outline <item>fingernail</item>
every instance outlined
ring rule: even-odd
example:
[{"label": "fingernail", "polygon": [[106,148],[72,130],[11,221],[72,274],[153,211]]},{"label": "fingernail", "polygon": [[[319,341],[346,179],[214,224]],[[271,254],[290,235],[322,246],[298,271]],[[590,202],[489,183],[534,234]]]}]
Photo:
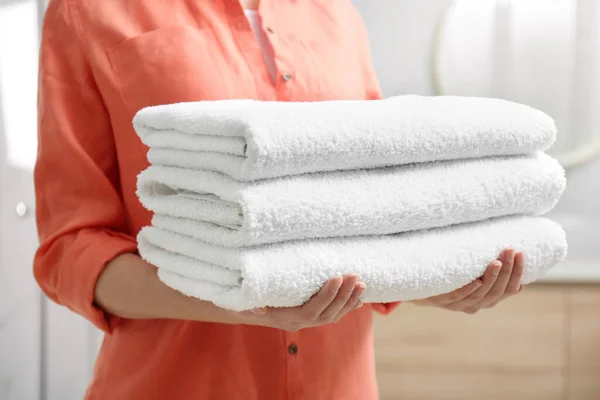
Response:
[{"label": "fingernail", "polygon": [[357,309],[362,307],[363,305],[363,304],[360,300],[354,307],[353,309]]},{"label": "fingernail", "polygon": [[251,312],[256,315],[265,315],[267,311],[266,310],[265,308],[259,308],[255,309],[252,309]]},{"label": "fingernail", "polygon": [[355,285],[354,292],[354,294],[353,295],[358,297],[359,298],[363,295],[366,289],[366,285],[365,284],[361,282],[361,283]]}]

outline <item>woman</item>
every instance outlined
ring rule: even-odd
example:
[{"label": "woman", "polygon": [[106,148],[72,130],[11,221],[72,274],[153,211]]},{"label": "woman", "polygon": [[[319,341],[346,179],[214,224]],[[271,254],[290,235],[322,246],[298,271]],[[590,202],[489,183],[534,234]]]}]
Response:
[{"label": "woman", "polygon": [[[82,315],[106,333],[87,395],[88,399],[377,399],[372,346],[372,310],[387,314],[398,304],[361,305],[359,299],[365,287],[355,275],[331,279],[318,294],[301,307],[234,313],[175,292],[158,281],[155,268],[137,256],[135,236],[141,227],[150,223],[151,214],[142,208],[135,195],[136,175],[147,166],[145,150],[132,129],[131,118],[142,107],[173,102],[237,98],[289,101],[381,98],[380,90],[371,63],[366,32],[358,14],[349,1],[276,0],[248,1],[231,0],[127,2],[123,1],[51,0],[42,31],[39,90],[39,155],[35,171],[38,227],[41,243],[35,257],[34,272],[39,285],[51,299]],[[524,262],[523,255],[508,249],[478,280],[452,293],[416,302],[471,314],[519,291]]]}]

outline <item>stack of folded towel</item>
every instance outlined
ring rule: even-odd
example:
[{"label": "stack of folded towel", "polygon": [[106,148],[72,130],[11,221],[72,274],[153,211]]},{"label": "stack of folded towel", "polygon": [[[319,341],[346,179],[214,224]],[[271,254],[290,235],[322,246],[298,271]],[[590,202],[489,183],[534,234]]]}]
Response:
[{"label": "stack of folded towel", "polygon": [[133,119],[134,128],[148,148],[149,167],[138,176],[138,198],[153,213],[152,226],[144,227],[137,236],[141,257],[158,267],[158,275],[165,284],[181,292],[236,311],[266,306],[279,307],[300,305],[310,298],[331,277],[355,272],[367,286],[362,302],[383,302],[416,299],[453,291],[482,275],[488,264],[507,246],[526,253],[526,270],[523,283],[530,283],[564,259],[568,245],[560,225],[540,216],[553,208],[565,189],[564,170],[544,151],[554,143],[556,131],[552,118],[528,106],[497,99],[458,97],[399,96],[383,100],[286,103],[245,100],[227,100],[161,105],[140,110]]}]

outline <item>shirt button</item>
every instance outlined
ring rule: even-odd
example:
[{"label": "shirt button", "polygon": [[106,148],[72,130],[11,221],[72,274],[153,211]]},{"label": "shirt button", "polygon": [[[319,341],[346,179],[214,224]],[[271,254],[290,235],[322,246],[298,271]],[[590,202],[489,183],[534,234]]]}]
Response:
[{"label": "shirt button", "polygon": [[282,75],[282,79],[287,82],[288,80],[289,82],[292,78],[292,75],[289,73],[285,73],[283,74]]},{"label": "shirt button", "polygon": [[298,351],[298,346],[295,344],[291,344],[288,348],[288,352],[293,355],[297,353]]}]

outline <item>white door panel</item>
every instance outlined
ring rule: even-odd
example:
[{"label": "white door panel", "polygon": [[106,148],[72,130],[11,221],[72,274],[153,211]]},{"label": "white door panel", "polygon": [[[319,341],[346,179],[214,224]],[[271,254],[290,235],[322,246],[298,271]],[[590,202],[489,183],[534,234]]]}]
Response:
[{"label": "white door panel", "polygon": [[36,245],[33,210],[29,208],[23,217],[19,217],[15,211],[17,203],[24,200],[28,204],[32,204],[33,192],[29,172],[4,167],[2,173],[0,259],[0,400],[11,400],[37,399],[40,389],[41,367],[41,294],[33,279],[31,262]]},{"label": "white door panel", "polygon": [[[2,158],[0,203],[1,207],[0,266],[0,400],[38,399],[41,392],[41,367],[42,363],[41,332],[41,295],[32,275],[32,259],[37,243],[35,232],[33,183],[31,177],[31,167],[35,153],[35,97],[37,37],[37,7],[35,2],[14,2],[7,4],[0,3],[0,145]],[[19,202],[19,214],[16,213]]]},{"label": "white door panel", "polygon": [[0,1],[0,203],[1,207],[0,288],[0,400],[60,400],[81,399],[89,382],[99,340],[99,331],[81,317],[43,297],[34,279],[32,271],[32,258],[38,244],[35,223],[33,181],[32,173],[37,149],[36,124],[37,77],[40,16],[46,2],[32,0]]}]

